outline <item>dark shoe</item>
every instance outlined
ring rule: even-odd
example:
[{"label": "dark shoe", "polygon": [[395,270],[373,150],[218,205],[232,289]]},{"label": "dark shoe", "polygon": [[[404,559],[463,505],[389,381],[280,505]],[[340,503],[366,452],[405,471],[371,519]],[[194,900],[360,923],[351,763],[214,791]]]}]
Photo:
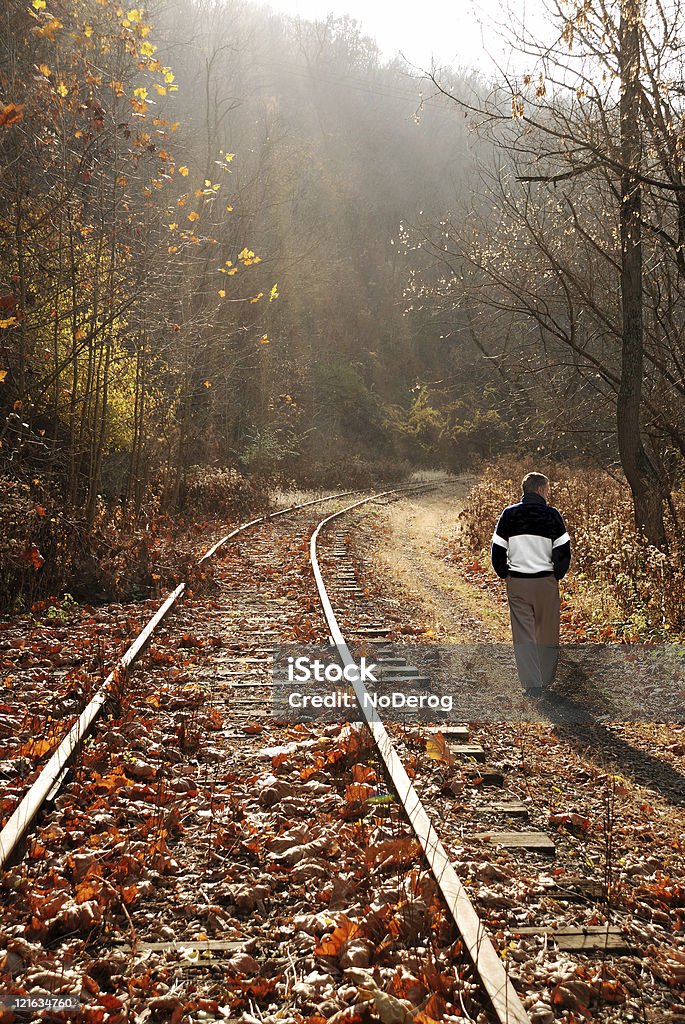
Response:
[{"label": "dark shoe", "polygon": [[523,692],[526,697],[538,700],[543,698],[544,692],[543,688],[537,687],[532,687],[530,688],[525,688]]}]

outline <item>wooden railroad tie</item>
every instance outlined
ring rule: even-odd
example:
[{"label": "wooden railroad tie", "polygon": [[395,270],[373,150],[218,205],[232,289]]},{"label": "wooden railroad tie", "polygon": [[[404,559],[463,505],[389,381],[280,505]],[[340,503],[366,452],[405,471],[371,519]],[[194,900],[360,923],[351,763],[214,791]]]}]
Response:
[{"label": "wooden railroad tie", "polygon": [[528,818],[529,814],[529,809],[527,805],[518,800],[503,800],[490,803],[483,806],[484,810],[502,814],[512,817]]},{"label": "wooden railroad tie", "polygon": [[400,664],[390,665],[380,662],[380,672],[383,677],[391,680],[396,678],[405,677],[428,678],[422,677],[418,667],[412,666],[405,662]]},{"label": "wooden railroad tie", "polygon": [[430,683],[430,678],[426,676],[414,675],[395,675],[387,676],[383,675],[378,678],[377,686],[384,684],[388,686],[391,684],[411,684],[420,687],[427,688]]},{"label": "wooden railroad tie", "polygon": [[600,879],[575,876],[562,876],[555,879],[551,885],[542,885],[529,893],[533,897],[547,897],[560,902],[571,902],[592,903],[604,901],[606,891],[606,887]]},{"label": "wooden railroad tie", "polygon": [[595,901],[603,899],[605,895],[605,886],[601,880],[570,876],[557,878],[553,889],[546,889],[545,893],[554,899],[570,901],[585,901],[590,900]]},{"label": "wooden railroad tie", "polygon": [[451,754],[457,757],[471,758],[479,762],[484,762],[486,759],[486,753],[483,747],[477,743],[448,743],[448,749]]},{"label": "wooden railroad tie", "polygon": [[490,832],[474,833],[471,838],[484,840],[509,849],[521,849],[553,855],[556,853],[555,842],[544,832],[519,832],[503,831],[501,832]]},{"label": "wooden railroad tie", "polygon": [[239,941],[233,940],[215,940],[180,939],[169,941],[140,941],[135,943],[135,947],[128,941],[114,941],[114,945],[120,949],[131,950],[135,949],[135,953],[158,952],[181,952],[187,950],[202,952],[221,952],[232,954],[243,950],[246,940]]},{"label": "wooden railroad tie", "polygon": [[270,679],[269,680],[249,682],[239,682],[231,683],[231,689],[250,689],[254,690],[260,688],[271,688],[278,683],[283,683],[287,680],[277,680],[276,683]]},{"label": "wooden railroad tie", "polygon": [[447,740],[451,740],[465,742],[469,740],[469,728],[465,725],[447,725],[443,726],[440,725],[429,728],[428,732],[434,734],[439,733]]},{"label": "wooden railroad tie", "polygon": [[476,785],[498,787],[503,787],[504,783],[504,775],[499,769],[483,766],[476,768],[477,767],[468,768],[465,772],[464,779],[467,784]]},{"label": "wooden railroad tie", "polygon": [[546,935],[556,943],[560,951],[582,953],[610,953],[614,955],[626,955],[634,952],[630,942],[624,938],[619,928],[607,925],[597,925],[582,927],[565,927],[541,926],[511,927],[510,931],[515,935]]}]

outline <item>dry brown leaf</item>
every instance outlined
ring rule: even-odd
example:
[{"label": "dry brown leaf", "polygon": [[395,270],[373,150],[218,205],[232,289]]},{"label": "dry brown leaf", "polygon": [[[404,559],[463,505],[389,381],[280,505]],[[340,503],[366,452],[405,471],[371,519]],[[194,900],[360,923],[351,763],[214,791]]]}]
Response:
[{"label": "dry brown leaf", "polygon": [[418,855],[419,849],[418,842],[412,838],[386,840],[375,844],[368,847],[365,852],[366,861],[374,866],[393,864],[405,864],[414,862]]},{"label": "dry brown leaf", "polygon": [[370,966],[374,946],[369,940],[361,938],[355,938],[347,944],[347,946],[340,957],[340,967],[345,968],[353,967],[360,968],[365,968]]},{"label": "dry brown leaf", "polygon": [[324,937],[318,942],[315,951],[316,955],[329,956],[338,956],[344,946],[358,935],[360,928],[359,924],[352,921],[343,914],[337,920],[338,922],[332,934]]},{"label": "dry brown leaf", "polygon": [[377,781],[377,775],[375,769],[360,763],[353,765],[351,769],[353,781],[359,783],[372,783]]},{"label": "dry brown leaf", "polygon": [[371,1017],[367,1003],[363,1002],[348,1007],[336,1013],[328,1019],[328,1024],[365,1024]]},{"label": "dry brown leaf", "polygon": [[592,987],[586,982],[579,979],[569,978],[555,987],[552,991],[552,1001],[555,1006],[559,1006],[589,1018],[591,1015],[588,1008],[592,998]]},{"label": "dry brown leaf", "polygon": [[346,787],[345,796],[346,803],[362,803],[367,799],[375,794],[375,787],[364,783],[354,783]]},{"label": "dry brown leaf", "polygon": [[383,991],[378,990],[374,992],[374,1003],[382,1024],[411,1024],[413,1018],[413,1014],[411,1005]]},{"label": "dry brown leaf", "polygon": [[442,733],[436,732],[428,737],[426,744],[426,754],[430,760],[442,761],[451,765],[455,763],[455,757],[450,751],[446,740]]}]

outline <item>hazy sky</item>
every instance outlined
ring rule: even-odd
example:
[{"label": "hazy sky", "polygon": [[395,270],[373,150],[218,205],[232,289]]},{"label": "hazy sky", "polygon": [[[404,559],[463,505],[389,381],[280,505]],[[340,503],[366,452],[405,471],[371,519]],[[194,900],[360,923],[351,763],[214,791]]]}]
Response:
[{"label": "hazy sky", "polygon": [[[329,12],[339,16],[346,13],[362,24],[365,32],[375,38],[385,57],[391,57],[400,50],[409,62],[428,69],[433,56],[439,65],[491,67],[484,49],[499,63],[507,63],[507,49],[497,36],[494,26],[503,16],[504,4],[499,0],[390,0],[264,0],[275,10],[300,16],[304,19],[324,19]],[[514,5],[528,25],[539,19],[542,0],[514,0]]]}]

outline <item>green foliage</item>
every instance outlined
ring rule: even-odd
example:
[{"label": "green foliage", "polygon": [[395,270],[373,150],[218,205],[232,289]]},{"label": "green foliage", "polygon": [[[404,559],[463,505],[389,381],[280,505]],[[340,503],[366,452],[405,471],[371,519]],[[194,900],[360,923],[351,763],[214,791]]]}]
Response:
[{"label": "green foliage", "polygon": [[263,481],[269,480],[274,481],[297,459],[300,453],[301,438],[299,439],[290,432],[276,427],[266,427],[261,430],[254,430],[246,435],[243,441],[243,445],[238,455],[238,461],[245,471],[256,475]]},{"label": "green foliage", "polygon": [[70,593],[65,593],[60,600],[55,603],[50,605],[45,613],[45,619],[50,622],[56,622],[62,624],[67,624],[70,620],[78,606],[78,604]]},{"label": "green foliage", "polygon": [[431,397],[427,388],[421,388],[417,396],[413,399],[403,430],[405,434],[416,439],[423,449],[432,452],[438,451],[449,431],[448,419],[444,412],[429,404]]},{"label": "green foliage", "polygon": [[423,452],[425,461],[451,469],[459,469],[469,465],[475,457],[491,456],[506,440],[506,426],[496,409],[486,407],[490,397],[487,393],[482,396],[485,408],[479,406],[475,397],[469,401],[461,400],[446,401],[444,396],[422,386],[415,395],[407,412],[396,406],[386,409],[386,427],[400,437],[409,440]]}]

